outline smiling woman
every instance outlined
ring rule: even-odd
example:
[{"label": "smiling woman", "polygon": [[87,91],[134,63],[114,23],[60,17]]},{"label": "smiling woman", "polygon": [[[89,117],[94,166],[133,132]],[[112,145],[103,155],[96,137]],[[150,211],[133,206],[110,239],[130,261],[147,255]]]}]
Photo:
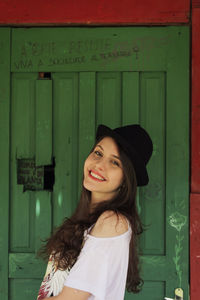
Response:
[{"label": "smiling woman", "polygon": [[84,163],[84,176],[81,197],[77,208],[73,215],[60,226],[47,241],[40,253],[49,258],[48,267],[38,295],[38,300],[50,298],[58,300],[120,300],[124,299],[125,288],[134,293],[139,292],[143,281],[140,277],[139,270],[139,259],[137,251],[138,235],[143,232],[136,205],[136,186],[146,185],[149,181],[146,166],[151,156],[153,148],[151,139],[145,130],[139,125],[133,125],[117,128],[113,130],[101,124],[97,131],[95,145]]}]

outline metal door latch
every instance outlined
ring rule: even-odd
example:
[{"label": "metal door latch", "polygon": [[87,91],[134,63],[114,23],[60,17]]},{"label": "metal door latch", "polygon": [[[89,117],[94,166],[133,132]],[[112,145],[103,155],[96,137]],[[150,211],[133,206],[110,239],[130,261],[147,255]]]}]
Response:
[{"label": "metal door latch", "polygon": [[175,298],[174,299],[165,297],[164,300],[183,300],[183,290],[181,288],[177,288],[175,291]]}]

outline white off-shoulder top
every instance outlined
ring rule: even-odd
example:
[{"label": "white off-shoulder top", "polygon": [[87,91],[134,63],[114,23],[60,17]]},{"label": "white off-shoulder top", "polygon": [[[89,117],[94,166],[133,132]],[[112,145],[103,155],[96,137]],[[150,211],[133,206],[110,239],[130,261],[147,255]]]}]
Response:
[{"label": "white off-shoulder top", "polygon": [[37,300],[41,300],[47,297],[55,296],[60,293],[64,285],[73,288],[88,292],[92,295],[87,300],[123,300],[125,292],[127,274],[129,257],[129,247],[132,231],[129,224],[127,231],[120,235],[112,237],[106,237],[102,238],[93,236],[89,233],[91,228],[84,232],[84,245],[76,262],[70,271],[66,270],[64,271],[58,270],[50,256],[50,258],[45,276],[40,288]]}]

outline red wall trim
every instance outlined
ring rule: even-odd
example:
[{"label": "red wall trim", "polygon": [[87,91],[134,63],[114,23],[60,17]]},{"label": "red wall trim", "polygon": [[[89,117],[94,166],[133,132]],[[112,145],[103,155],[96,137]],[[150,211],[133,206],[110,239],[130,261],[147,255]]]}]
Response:
[{"label": "red wall trim", "polygon": [[192,142],[191,149],[192,153],[191,158],[191,193],[200,193],[200,0],[199,2],[199,7],[193,8],[192,11],[192,125],[191,123],[192,129]]},{"label": "red wall trim", "polygon": [[191,131],[191,185],[190,208],[190,294],[191,300],[199,299],[200,291],[200,0],[192,0],[192,108]]},{"label": "red wall trim", "polygon": [[191,252],[190,261],[190,298],[191,300],[195,300],[199,299],[200,291],[200,217],[200,194],[191,194],[190,201],[190,254]]},{"label": "red wall trim", "polygon": [[108,24],[152,24],[189,23],[190,0],[125,0],[75,0],[45,0],[47,1],[37,0],[32,1],[28,0],[0,0],[0,24],[22,24],[42,25],[51,24],[63,25],[76,24],[84,24],[88,25],[97,24],[103,25]]}]

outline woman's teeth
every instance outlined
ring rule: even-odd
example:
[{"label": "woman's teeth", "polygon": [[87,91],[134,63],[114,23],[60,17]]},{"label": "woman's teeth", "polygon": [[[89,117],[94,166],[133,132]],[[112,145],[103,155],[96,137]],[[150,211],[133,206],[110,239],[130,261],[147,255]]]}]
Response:
[{"label": "woman's teeth", "polygon": [[91,171],[90,173],[92,177],[96,178],[102,181],[104,181],[104,179]]}]

